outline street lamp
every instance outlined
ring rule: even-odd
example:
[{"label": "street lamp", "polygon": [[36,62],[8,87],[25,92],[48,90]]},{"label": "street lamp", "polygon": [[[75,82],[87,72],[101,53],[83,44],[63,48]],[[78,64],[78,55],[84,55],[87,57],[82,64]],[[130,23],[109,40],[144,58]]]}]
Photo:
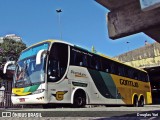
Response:
[{"label": "street lamp", "polygon": [[62,12],[62,10],[60,9],[56,9],[57,14],[58,13]]},{"label": "street lamp", "polygon": [[126,44],[127,42],[127,47],[128,53],[130,49],[129,48],[129,43],[131,43],[127,41]]},{"label": "street lamp", "polygon": [[60,34],[60,38],[62,41],[62,35],[61,24],[60,17],[60,13],[63,11],[60,9],[56,9],[56,11],[58,14],[59,27]]}]

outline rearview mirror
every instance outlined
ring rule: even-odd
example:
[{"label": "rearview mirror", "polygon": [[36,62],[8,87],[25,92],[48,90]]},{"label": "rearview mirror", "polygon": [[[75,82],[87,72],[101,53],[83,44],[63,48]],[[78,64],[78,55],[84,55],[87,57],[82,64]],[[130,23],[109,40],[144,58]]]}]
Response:
[{"label": "rearview mirror", "polygon": [[47,50],[41,49],[43,50],[41,50],[37,53],[36,60],[36,65],[41,64],[41,58],[43,54],[47,54]]},{"label": "rearview mirror", "polygon": [[6,62],[3,69],[3,73],[5,74],[8,66],[9,65],[15,64],[15,61],[9,61],[7,62]]}]

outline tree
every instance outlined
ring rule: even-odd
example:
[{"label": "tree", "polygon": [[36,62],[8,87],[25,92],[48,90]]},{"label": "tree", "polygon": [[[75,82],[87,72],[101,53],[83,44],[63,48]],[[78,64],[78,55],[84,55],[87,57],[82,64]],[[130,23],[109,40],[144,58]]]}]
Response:
[{"label": "tree", "polygon": [[26,44],[25,44],[22,42],[18,42],[14,40],[6,38],[4,38],[3,43],[0,43],[0,62],[1,66],[4,62],[11,60],[18,60],[18,58],[22,50],[24,50],[26,48]]}]

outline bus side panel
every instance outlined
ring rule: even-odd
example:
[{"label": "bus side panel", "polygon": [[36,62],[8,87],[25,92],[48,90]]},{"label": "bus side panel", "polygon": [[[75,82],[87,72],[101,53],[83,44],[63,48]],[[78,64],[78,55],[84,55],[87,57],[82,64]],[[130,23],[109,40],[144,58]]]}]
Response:
[{"label": "bus side panel", "polygon": [[94,94],[97,96],[97,101],[95,101],[99,104],[124,104],[124,103],[121,98],[122,98],[121,96],[116,93],[118,93],[117,90],[116,86],[113,80],[113,79],[109,73],[97,71],[98,70],[88,69],[89,73],[91,76],[91,83],[93,87],[91,88],[96,89]]},{"label": "bus side panel", "polygon": [[48,82],[48,95],[49,103],[70,103],[70,98],[71,94],[70,85],[68,81],[68,79],[64,79],[60,81],[55,83],[56,82]]},{"label": "bus side panel", "polygon": [[[68,78],[71,82],[71,91],[75,91],[74,90],[81,87],[86,93],[88,98],[87,104],[117,104],[116,93],[116,92],[112,86],[109,87],[110,91],[106,91],[107,87],[106,84],[108,83],[105,83],[103,78],[100,72],[95,70],[89,69],[83,68],[85,67],[70,66],[68,73]],[[120,102],[124,104],[122,100],[120,99],[118,100],[122,101]],[[111,94],[109,93],[112,92]],[[112,98],[111,96],[112,93]],[[82,85],[84,86],[81,86]]]},{"label": "bus side panel", "polygon": [[138,100],[140,100],[140,97],[143,96],[146,102],[146,104],[148,104],[152,102],[151,94],[150,89],[150,84],[149,86],[148,82],[144,82],[136,80],[129,78],[116,75],[113,74],[111,75],[113,79],[115,84],[116,84],[118,91],[118,92],[122,97],[123,102],[126,104],[133,104],[134,95],[137,95],[138,96]]}]

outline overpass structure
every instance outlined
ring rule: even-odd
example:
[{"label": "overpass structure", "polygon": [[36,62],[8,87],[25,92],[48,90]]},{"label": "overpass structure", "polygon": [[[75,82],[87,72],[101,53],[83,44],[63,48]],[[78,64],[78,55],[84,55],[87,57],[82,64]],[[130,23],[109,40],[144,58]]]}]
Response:
[{"label": "overpass structure", "polygon": [[108,26],[109,36],[111,39],[115,39],[123,37],[140,32],[143,32],[158,42],[160,42],[160,37],[159,33],[160,29],[160,14],[159,16],[160,10],[160,0],[96,0],[98,3],[110,10],[110,11],[106,17],[107,19]]},{"label": "overpass structure", "polygon": [[123,54],[115,57],[117,59],[122,62],[132,66],[142,68],[146,70],[149,74],[152,90],[153,103],[157,103],[160,104],[160,52],[160,37],[159,33],[160,29],[160,0],[96,0],[98,3],[110,10],[106,17],[106,21],[108,26],[108,34],[111,39],[115,39],[119,38],[138,33],[139,32],[143,32],[152,38],[159,43],[157,43],[149,44],[143,47]]},{"label": "overpass structure", "polygon": [[128,52],[115,57],[114,58],[126,64],[131,65],[131,66],[140,68],[145,69],[148,73],[150,78],[152,90],[153,103],[157,103],[160,104],[160,44],[156,42],[152,44],[148,44],[143,47],[139,48],[135,50],[131,51]]}]

